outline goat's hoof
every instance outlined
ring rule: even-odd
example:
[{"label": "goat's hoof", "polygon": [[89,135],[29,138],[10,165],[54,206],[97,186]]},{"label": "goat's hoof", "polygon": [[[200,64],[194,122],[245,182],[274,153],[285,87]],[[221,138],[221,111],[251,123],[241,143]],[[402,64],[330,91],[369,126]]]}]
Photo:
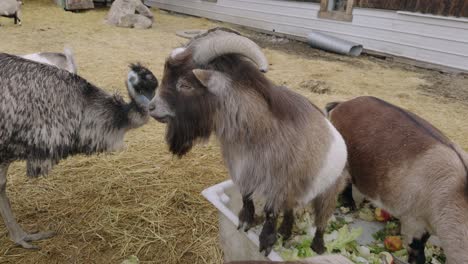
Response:
[{"label": "goat's hoof", "polygon": [[270,253],[277,239],[276,234],[277,233],[272,233],[266,234],[262,232],[260,235],[259,239],[260,241],[259,252],[265,251],[264,252],[265,256],[268,256]]},{"label": "goat's hoof", "polygon": [[322,239],[321,243],[320,241],[318,241],[314,240],[312,243],[311,248],[314,252],[320,255],[324,253],[326,250]]},{"label": "goat's hoof", "polygon": [[242,228],[244,232],[246,232],[253,226],[254,218],[254,212],[249,211],[244,208],[242,208],[239,214],[239,221],[238,230]]},{"label": "goat's hoof", "polygon": [[278,231],[278,233],[282,236],[283,240],[284,241],[288,240],[291,236],[292,234],[292,230],[288,226],[282,225],[281,225]]},{"label": "goat's hoof", "polygon": [[424,252],[424,248],[417,250],[411,248],[409,251],[408,263],[413,264],[422,264],[426,263],[426,260]]},{"label": "goat's hoof", "polygon": [[[264,256],[267,257],[269,257],[267,256],[271,253],[272,249],[272,246],[267,247],[265,250],[264,248]],[[260,254],[261,253],[263,250],[260,250]]]},{"label": "goat's hoof", "polygon": [[245,233],[246,232],[252,227],[251,224],[239,220],[239,224],[237,228],[238,230],[242,229]]}]

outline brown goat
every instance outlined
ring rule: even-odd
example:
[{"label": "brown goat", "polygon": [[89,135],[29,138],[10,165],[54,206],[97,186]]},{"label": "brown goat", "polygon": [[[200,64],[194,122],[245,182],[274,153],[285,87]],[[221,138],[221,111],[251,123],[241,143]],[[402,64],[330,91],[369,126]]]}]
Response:
[{"label": "brown goat", "polygon": [[323,256],[318,256],[305,259],[297,261],[277,262],[271,261],[237,261],[225,263],[226,264],[353,264],[353,262],[342,256],[338,255],[325,255]]},{"label": "brown goat", "polygon": [[432,125],[417,115],[374,97],[359,97],[352,100],[340,103],[331,103],[327,107],[332,122],[343,136],[348,148],[348,163],[353,185],[363,194],[377,205],[390,212],[401,220],[403,234],[410,253],[409,263],[425,263],[424,246],[429,237],[429,233],[437,235],[440,239],[449,264],[468,264],[468,195],[467,154]]},{"label": "brown goat", "polygon": [[[162,84],[150,106],[150,114],[159,121],[168,123],[166,139],[172,152],[180,156],[188,152],[195,142],[208,138],[214,132],[221,144],[223,158],[228,168],[230,176],[239,188],[243,198],[243,207],[239,215],[239,227],[247,231],[252,225],[254,218],[254,206],[251,195],[257,194],[266,198],[265,212],[266,218],[260,237],[260,251],[264,251],[267,256],[276,240],[276,224],[278,214],[283,210],[285,217],[279,232],[286,238],[290,236],[293,223],[293,208],[314,201],[317,231],[311,248],[320,254],[324,252],[323,232],[334,209],[336,193],[341,190],[345,182],[341,176],[346,160],[346,147],[341,136],[326,118],[324,114],[304,97],[284,87],[274,85],[258,69],[266,71],[268,65],[259,47],[250,40],[235,33],[221,30],[211,30],[204,36],[191,41],[187,47],[175,49],[166,61]],[[246,57],[257,63],[257,69]]]}]

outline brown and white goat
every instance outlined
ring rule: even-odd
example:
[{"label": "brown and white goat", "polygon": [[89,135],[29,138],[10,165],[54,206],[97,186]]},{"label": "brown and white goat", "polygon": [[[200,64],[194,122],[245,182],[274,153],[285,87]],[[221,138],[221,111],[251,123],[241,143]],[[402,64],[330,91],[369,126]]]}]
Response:
[{"label": "brown and white goat", "polygon": [[[341,136],[326,118],[324,114],[306,98],[284,87],[276,86],[260,72],[268,69],[267,61],[259,47],[252,41],[233,32],[217,29],[193,40],[185,47],[175,49],[166,61],[162,83],[150,105],[150,114],[158,121],[168,123],[166,138],[172,153],[181,156],[187,153],[197,141],[207,139],[213,132],[220,141],[224,160],[231,177],[240,190],[243,197],[243,207],[239,215],[239,228],[243,227],[246,232],[251,226],[254,219],[254,205],[251,198],[254,193],[266,198],[265,212],[266,218],[260,237],[260,251],[264,251],[267,256],[276,240],[276,224],[278,214],[283,210],[285,217],[279,232],[286,238],[290,236],[293,223],[293,208],[314,200],[317,231],[311,248],[319,253],[324,253],[323,232],[335,206],[336,194],[346,182],[340,177],[346,162],[346,147]],[[256,66],[246,59],[256,62]]]},{"label": "brown and white goat", "polygon": [[425,263],[424,246],[431,233],[437,235],[440,239],[449,264],[468,264],[468,195],[467,154],[430,123],[415,114],[374,97],[359,97],[342,103],[330,103],[327,107],[332,122],[344,138],[348,148],[348,163],[353,185],[363,194],[377,205],[386,209],[401,220],[403,233],[410,252],[409,263]]}]

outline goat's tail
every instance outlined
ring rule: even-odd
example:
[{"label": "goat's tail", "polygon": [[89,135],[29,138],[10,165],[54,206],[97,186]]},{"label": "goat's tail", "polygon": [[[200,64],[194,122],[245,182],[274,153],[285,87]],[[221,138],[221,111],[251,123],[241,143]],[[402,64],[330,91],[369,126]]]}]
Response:
[{"label": "goat's tail", "polygon": [[68,64],[67,66],[70,72],[77,74],[77,69],[74,58],[73,52],[69,47],[65,47],[64,50],[64,55],[66,56],[67,64]]},{"label": "goat's tail", "polygon": [[329,102],[331,103],[327,103],[325,107],[326,112],[329,117],[331,111],[342,102]]}]

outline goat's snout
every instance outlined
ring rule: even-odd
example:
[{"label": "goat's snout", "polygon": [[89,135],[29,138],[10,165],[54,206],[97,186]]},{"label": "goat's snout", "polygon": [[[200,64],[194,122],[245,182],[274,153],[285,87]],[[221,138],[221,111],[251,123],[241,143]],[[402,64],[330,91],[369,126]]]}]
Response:
[{"label": "goat's snout", "polygon": [[167,102],[157,95],[156,95],[150,103],[149,103],[148,107],[149,113],[153,118],[159,122],[163,123],[167,123],[168,122],[173,118],[175,118],[175,113],[167,103]]}]

